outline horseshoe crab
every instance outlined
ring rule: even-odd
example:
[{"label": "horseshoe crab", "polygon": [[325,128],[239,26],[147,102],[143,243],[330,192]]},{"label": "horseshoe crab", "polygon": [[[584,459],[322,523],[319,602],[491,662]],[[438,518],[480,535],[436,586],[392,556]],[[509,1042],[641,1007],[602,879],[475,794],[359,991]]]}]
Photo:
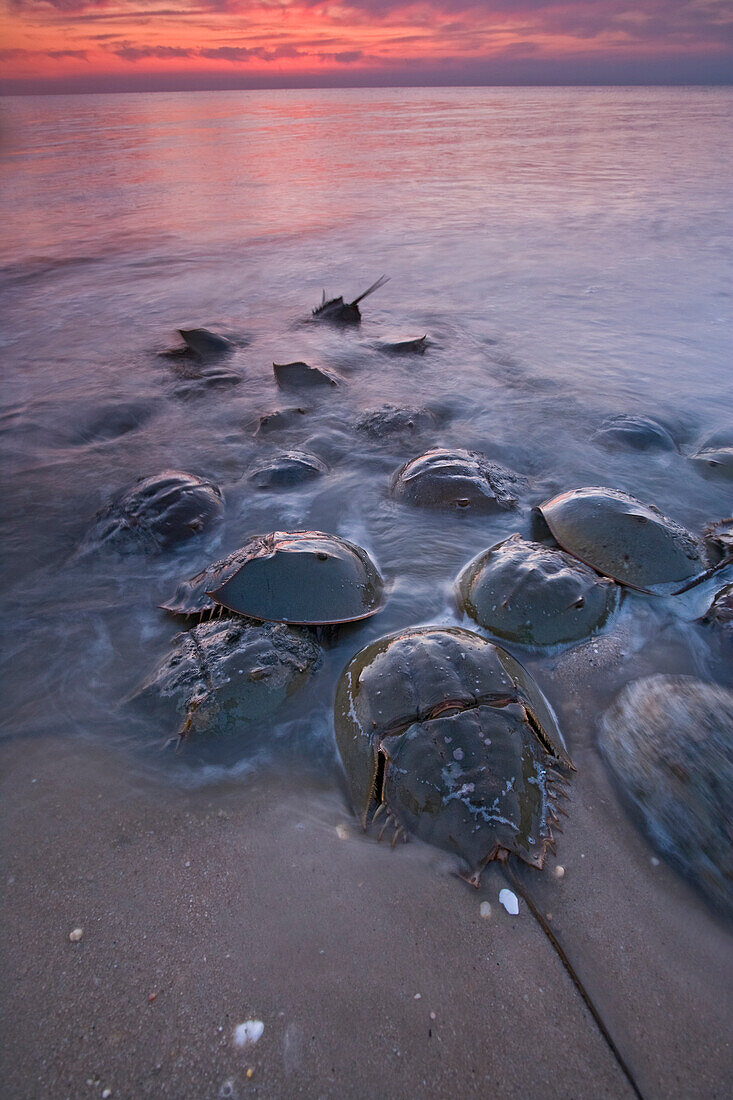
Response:
[{"label": "horseshoe crab", "polygon": [[340,325],[357,325],[361,323],[361,314],[358,306],[360,302],[380,288],[390,279],[383,274],[376,282],[350,303],[345,303],[342,296],[327,301],[324,289],[322,303],[311,312],[314,319]]},{"label": "horseshoe crab", "polygon": [[286,430],[300,425],[302,416],[306,415],[310,410],[305,408],[297,407],[290,407],[274,410],[260,416],[254,435],[266,435],[278,431]]},{"label": "horseshoe crab", "polygon": [[632,415],[618,415],[607,418],[593,437],[609,446],[621,449],[670,451],[677,449],[673,439],[665,427],[650,417]]},{"label": "horseshoe crab", "polygon": [[208,360],[232,354],[236,346],[229,340],[204,328],[197,328],[188,330],[178,329],[179,334],[184,342],[183,347],[173,348],[161,353],[164,357],[175,358],[192,356],[199,359]]},{"label": "horseshoe crab", "polygon": [[691,534],[652,505],[646,505],[623,492],[605,487],[585,487],[566,492],[540,505],[539,509],[553,536],[563,549],[598,572],[626,586],[648,594],[667,595],[676,594],[689,582],[703,574],[706,567],[699,544]]},{"label": "horseshoe crab", "polygon": [[514,493],[523,480],[511,471],[491,462],[480,452],[459,449],[453,450],[435,448],[409,461],[395,473],[392,483],[392,492],[395,497],[417,506],[438,507],[451,507],[484,511],[515,508],[517,501]]},{"label": "horseshoe crab", "polygon": [[573,643],[588,637],[599,631],[618,604],[620,589],[616,584],[561,550],[525,540],[517,533],[478,555],[462,571],[456,582],[458,607],[482,626],[501,638],[534,648]]},{"label": "horseshoe crab", "polygon": [[387,342],[380,343],[376,345],[377,349],[385,355],[394,356],[423,355],[427,349],[428,345],[428,338],[426,334],[419,338],[391,343]]},{"label": "horseshoe crab", "polygon": [[140,550],[150,552],[163,551],[203,531],[223,513],[222,491],[212,482],[183,472],[167,470],[157,475],[141,479],[133,486],[117,496],[97,514],[94,527],[86,543],[96,545],[104,544],[120,552]]},{"label": "horseshoe crab", "polygon": [[276,711],[318,666],[321,659],[321,650],[311,636],[279,623],[254,624],[243,619],[228,619],[198,625],[175,638],[172,650],[134,696],[132,701],[170,711],[171,705],[176,713],[179,739],[235,735]]},{"label": "horseshoe crab", "polygon": [[690,456],[701,472],[733,480],[733,429],[724,429],[709,436],[696,453]]},{"label": "horseshoe crab", "polygon": [[364,829],[374,806],[373,818],[386,810],[386,823],[394,827],[393,841],[412,833],[430,843],[458,854],[464,863],[461,876],[477,887],[484,867],[493,860],[505,860],[511,854],[541,869],[547,848],[553,848],[552,829],[558,824],[556,798],[563,793],[563,770],[572,766],[552,711],[532,677],[506,651],[469,630],[428,626],[403,630],[366,645],[348,664],[338,682],[335,701],[335,732],[354,810]]},{"label": "horseshoe crab", "polygon": [[339,379],[334,373],[318,367],[313,367],[302,361],[296,361],[291,363],[281,364],[273,363],[273,369],[278,386],[282,388],[296,388],[320,386],[339,386]]},{"label": "horseshoe crab", "polygon": [[691,879],[715,904],[733,914],[733,819],[730,812],[733,786],[733,691],[689,677],[659,674],[628,683],[601,720],[600,749],[623,794],[641,818],[644,830],[655,847]]},{"label": "horseshoe crab", "polygon": [[173,599],[160,606],[174,614],[199,616],[213,613],[217,604],[233,612],[253,619],[279,621],[297,625],[333,625],[360,620],[377,613],[383,605],[384,589],[382,578],[365,550],[346,540],[324,532],[300,531],[296,532],[275,532],[250,538],[244,546],[226,558],[213,564],[180,585]]},{"label": "horseshoe crab", "polygon": [[271,458],[263,460],[252,469],[247,476],[248,481],[259,489],[286,488],[320,477],[328,471],[326,465],[316,456],[303,451],[293,450],[283,452]]},{"label": "horseshoe crab", "polygon": [[223,367],[215,367],[209,369],[184,375],[181,383],[175,387],[174,393],[176,397],[185,398],[201,396],[213,389],[220,389],[240,384],[243,380],[241,375],[236,371]]},{"label": "horseshoe crab", "polygon": [[359,432],[377,439],[387,436],[405,433],[415,433],[427,428],[436,426],[437,418],[428,408],[402,408],[386,404],[379,408],[366,410],[356,421],[354,426]]}]

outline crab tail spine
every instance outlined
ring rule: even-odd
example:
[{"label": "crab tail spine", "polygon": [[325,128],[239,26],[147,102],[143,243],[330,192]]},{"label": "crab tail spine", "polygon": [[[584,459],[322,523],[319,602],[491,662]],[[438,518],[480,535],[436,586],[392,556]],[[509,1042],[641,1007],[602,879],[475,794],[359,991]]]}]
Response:
[{"label": "crab tail spine", "polygon": [[699,585],[716,574],[723,568],[733,562],[733,554],[729,553],[720,561],[713,566],[702,573],[694,577],[684,585],[672,593],[674,595],[680,595]]},{"label": "crab tail spine", "polygon": [[383,274],[379,279],[353,301],[350,305],[355,306],[365,298],[382,287],[385,283],[389,281],[389,277]]}]

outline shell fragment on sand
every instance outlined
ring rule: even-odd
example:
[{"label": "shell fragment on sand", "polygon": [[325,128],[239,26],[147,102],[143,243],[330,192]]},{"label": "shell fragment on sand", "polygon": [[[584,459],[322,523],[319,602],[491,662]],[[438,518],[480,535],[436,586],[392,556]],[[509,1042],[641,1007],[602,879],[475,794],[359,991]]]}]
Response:
[{"label": "shell fragment on sand", "polygon": [[517,896],[511,890],[504,888],[499,893],[499,902],[510,915],[515,916],[519,914],[519,904]]},{"label": "shell fragment on sand", "polygon": [[264,1024],[261,1020],[253,1019],[249,1019],[237,1025],[234,1030],[234,1041],[235,1045],[241,1047],[252,1046],[258,1042],[264,1032]]}]

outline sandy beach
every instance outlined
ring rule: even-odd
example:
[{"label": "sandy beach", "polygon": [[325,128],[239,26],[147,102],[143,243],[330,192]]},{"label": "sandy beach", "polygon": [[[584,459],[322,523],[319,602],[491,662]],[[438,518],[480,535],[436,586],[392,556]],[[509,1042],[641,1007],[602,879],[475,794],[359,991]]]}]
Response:
[{"label": "sandy beach", "polygon": [[[375,1096],[625,1097],[634,1095],[567,974],[524,903],[514,918],[498,903],[498,891],[507,885],[499,868],[491,868],[478,892],[455,878],[451,859],[416,842],[393,850],[362,835],[338,790],[264,776],[239,785],[178,792],[141,776],[134,795],[121,791],[115,777],[123,762],[96,746],[48,737],[3,746],[4,926],[3,942],[5,1065],[1,1095],[11,1098],[154,1097],[204,1098],[258,1096],[360,1097]],[[572,816],[544,873],[520,872],[523,884],[547,915],[645,1097],[725,1097],[733,1065],[723,1023],[730,1013],[731,936],[674,873],[650,860],[650,850],[620,814],[598,762],[588,754],[573,787]],[[247,1020],[261,1020],[265,1029],[256,1045],[237,1046],[234,1029]],[[488,920],[479,914],[484,900],[492,906]],[[84,930],[80,943],[68,940],[75,928]]]}]

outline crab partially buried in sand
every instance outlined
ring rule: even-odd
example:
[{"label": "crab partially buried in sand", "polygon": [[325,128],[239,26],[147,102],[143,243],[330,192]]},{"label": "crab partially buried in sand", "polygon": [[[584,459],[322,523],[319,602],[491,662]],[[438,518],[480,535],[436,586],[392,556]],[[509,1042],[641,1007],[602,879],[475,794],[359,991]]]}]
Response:
[{"label": "crab partially buried in sand", "polygon": [[554,848],[552,829],[558,825],[558,798],[565,796],[564,777],[572,765],[550,706],[527,671],[504,650],[467,629],[428,626],[404,630],[370,643],[349,662],[336,687],[335,730],[353,807],[363,827],[386,811],[380,839],[389,825],[394,829],[392,843],[411,834],[461,857],[460,877],[477,887],[486,864],[494,860],[505,861],[511,854],[540,869],[548,848]]}]

